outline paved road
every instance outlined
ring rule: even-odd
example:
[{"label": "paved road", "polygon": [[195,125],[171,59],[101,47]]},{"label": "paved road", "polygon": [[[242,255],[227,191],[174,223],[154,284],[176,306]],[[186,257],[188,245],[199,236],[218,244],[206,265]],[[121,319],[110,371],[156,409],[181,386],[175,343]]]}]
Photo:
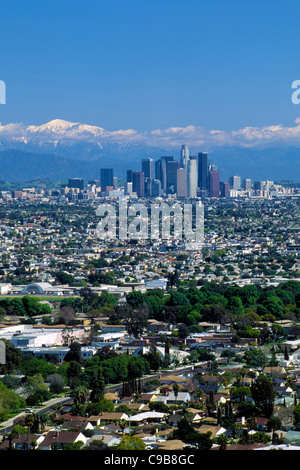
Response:
[{"label": "paved road", "polygon": [[[46,402],[40,407],[34,407],[34,413],[40,412],[45,413],[53,411],[53,406],[58,405],[67,405],[73,402],[73,399],[69,397],[61,397],[52,399]],[[188,366],[184,366],[176,369],[172,369],[165,371],[160,371],[151,375],[142,378],[143,381],[159,378],[161,378],[165,375],[169,375],[171,374],[175,375],[183,373],[194,368],[193,364]],[[14,424],[14,420],[20,416],[24,416],[27,412],[22,412],[17,415],[3,423],[0,423],[0,435],[6,434],[10,432]],[[123,384],[117,384],[115,385],[108,385],[105,387],[106,391],[116,391],[122,388]],[[201,364],[195,364],[196,366]]]},{"label": "paved road", "polygon": [[[40,407],[35,407],[33,412],[36,413],[40,412],[45,413],[50,412],[48,411],[53,411],[53,406],[58,405],[65,405],[69,404],[74,401],[73,400],[72,398],[68,397],[63,397],[58,398],[55,398],[50,400],[46,402]],[[14,424],[15,419],[19,417],[23,416],[27,413],[25,411],[16,415],[12,418],[6,421],[1,423],[0,426],[1,427],[0,432],[1,435],[6,434],[11,431],[12,428]]]}]

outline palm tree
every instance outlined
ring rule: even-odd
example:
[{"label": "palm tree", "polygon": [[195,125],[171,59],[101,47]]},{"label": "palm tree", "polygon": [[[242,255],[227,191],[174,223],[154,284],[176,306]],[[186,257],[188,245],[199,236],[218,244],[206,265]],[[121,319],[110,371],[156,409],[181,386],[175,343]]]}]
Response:
[{"label": "palm tree", "polygon": [[48,421],[48,419],[49,419],[47,414],[45,413],[43,413],[39,415],[39,417],[42,433],[45,429],[45,426]]},{"label": "palm tree", "polygon": [[226,436],[222,435],[221,434],[218,438],[219,450],[226,450],[227,448],[228,443],[227,440]]},{"label": "palm tree", "polygon": [[35,419],[34,414],[30,413],[25,415],[25,424],[28,428],[28,435],[27,450],[29,450],[29,440],[30,430],[34,423]]},{"label": "palm tree", "polygon": [[70,394],[70,396],[72,396],[75,404],[78,403],[84,404],[86,402],[87,394],[88,393],[87,388],[81,385],[79,385],[79,386],[72,390],[72,391]]},{"label": "palm tree", "polygon": [[173,384],[173,389],[175,400],[175,406],[177,403],[177,399],[179,391],[179,385],[176,383]]}]

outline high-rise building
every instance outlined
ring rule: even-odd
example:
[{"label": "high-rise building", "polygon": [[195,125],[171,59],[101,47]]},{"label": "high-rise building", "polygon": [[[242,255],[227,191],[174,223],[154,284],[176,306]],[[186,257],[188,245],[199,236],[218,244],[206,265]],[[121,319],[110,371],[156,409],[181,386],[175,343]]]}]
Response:
[{"label": "high-rise building", "polygon": [[139,197],[144,197],[145,191],[145,183],[144,172],[141,172],[133,171],[132,174],[133,192],[136,192]]},{"label": "high-rise building", "polygon": [[219,172],[214,165],[211,165],[210,168],[208,175],[209,185],[209,197],[219,197],[220,190],[219,185]]},{"label": "high-rise building", "polygon": [[148,176],[146,179],[145,177],[144,183],[145,187],[144,192],[145,197],[151,197],[152,195],[152,185],[153,179],[150,179]]},{"label": "high-rise building", "polygon": [[127,170],[127,182],[132,182],[133,180],[133,179],[132,175],[134,170]]},{"label": "high-rise building", "polygon": [[152,182],[152,197],[160,197],[162,194],[161,181],[157,179],[154,179]]},{"label": "high-rise building", "polygon": [[142,162],[142,171],[144,172],[145,178],[150,178],[151,181],[153,178],[153,159],[149,158],[147,159],[143,159]]},{"label": "high-rise building", "polygon": [[68,180],[68,186],[69,188],[84,189],[84,180],[81,178],[72,178]]},{"label": "high-rise building", "polygon": [[133,192],[133,183],[131,182],[127,182],[125,188],[125,192],[127,195],[131,195]]},{"label": "high-rise building", "polygon": [[170,160],[166,162],[167,178],[167,193],[172,194],[176,193],[177,191],[177,171],[179,167],[179,162],[177,161]]},{"label": "high-rise building", "polygon": [[228,182],[220,182],[219,185],[220,193],[220,197],[225,198],[227,198],[229,196],[230,186]]},{"label": "high-rise building", "polygon": [[186,169],[184,168],[180,168],[178,169],[177,170],[177,197],[179,198],[183,198],[187,197],[187,186]]},{"label": "high-rise building", "polygon": [[247,178],[243,180],[243,188],[245,191],[249,191],[251,190],[252,182],[251,184],[251,179]]},{"label": "high-rise building", "polygon": [[264,186],[264,182],[262,181],[255,181],[254,184],[254,190],[257,191],[263,191]]},{"label": "high-rise building", "polygon": [[198,185],[200,192],[205,194],[207,192],[208,188],[208,157],[207,153],[202,152],[198,152]]},{"label": "high-rise building", "polygon": [[189,159],[189,149],[188,145],[184,144],[181,148],[181,152],[180,167],[186,169],[187,167],[187,163]]},{"label": "high-rise building", "polygon": [[163,192],[166,189],[167,185],[167,178],[166,165],[166,161],[161,159],[160,159],[155,162],[155,179],[159,180],[161,183],[161,188]]},{"label": "high-rise building", "polygon": [[102,187],[111,186],[109,187],[114,186],[114,172],[113,168],[102,168],[100,171],[100,177],[101,185]]},{"label": "high-rise building", "polygon": [[190,157],[187,164],[187,197],[192,198],[198,197],[197,196],[198,174],[197,171],[197,157],[191,156]]},{"label": "high-rise building", "polygon": [[241,177],[239,176],[232,176],[229,178],[229,182],[231,189],[238,190],[242,189],[241,188]]},{"label": "high-rise building", "polygon": [[167,178],[167,168],[168,162],[170,162],[174,160],[174,156],[164,156],[155,162],[155,178],[161,181],[161,185],[162,189],[163,192],[167,192],[168,185]]}]

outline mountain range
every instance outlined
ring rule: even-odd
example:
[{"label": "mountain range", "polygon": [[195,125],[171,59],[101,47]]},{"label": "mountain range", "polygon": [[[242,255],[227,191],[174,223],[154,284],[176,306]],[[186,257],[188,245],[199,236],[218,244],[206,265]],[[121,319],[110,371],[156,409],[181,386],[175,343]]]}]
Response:
[{"label": "mountain range", "polygon": [[147,132],[139,132],[132,129],[112,131],[108,131],[100,127],[57,119],[39,126],[16,124],[0,125],[0,180],[17,182],[40,178],[46,178],[54,180],[64,180],[74,177],[81,177],[85,179],[100,179],[100,168],[113,167],[117,177],[125,177],[127,168],[141,170],[141,159],[150,157],[155,160],[164,155],[172,155],[179,161],[181,145],[188,144],[190,149],[190,155],[197,155],[198,152],[207,151],[210,158],[218,168],[221,180],[227,181],[229,176],[238,175],[256,180],[285,180],[300,181],[300,129],[299,122],[292,130],[277,126],[261,129],[246,128],[239,131],[228,133],[217,131],[208,132],[203,129],[192,126]]}]

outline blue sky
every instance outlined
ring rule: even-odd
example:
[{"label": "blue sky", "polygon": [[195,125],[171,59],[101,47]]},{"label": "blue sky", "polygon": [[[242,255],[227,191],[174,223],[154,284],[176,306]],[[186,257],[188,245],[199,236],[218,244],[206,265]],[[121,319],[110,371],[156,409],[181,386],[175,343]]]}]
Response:
[{"label": "blue sky", "polygon": [[293,125],[294,120],[300,116],[300,107],[291,103],[291,83],[300,78],[300,59],[299,33],[300,1],[265,0],[246,2],[239,0],[131,0],[84,0],[2,0],[0,23],[0,79],[6,81],[7,105],[0,105],[0,123],[17,122],[38,125],[56,118],[100,126],[110,130],[131,128],[140,132],[177,126],[197,126],[228,131],[248,126]]}]

